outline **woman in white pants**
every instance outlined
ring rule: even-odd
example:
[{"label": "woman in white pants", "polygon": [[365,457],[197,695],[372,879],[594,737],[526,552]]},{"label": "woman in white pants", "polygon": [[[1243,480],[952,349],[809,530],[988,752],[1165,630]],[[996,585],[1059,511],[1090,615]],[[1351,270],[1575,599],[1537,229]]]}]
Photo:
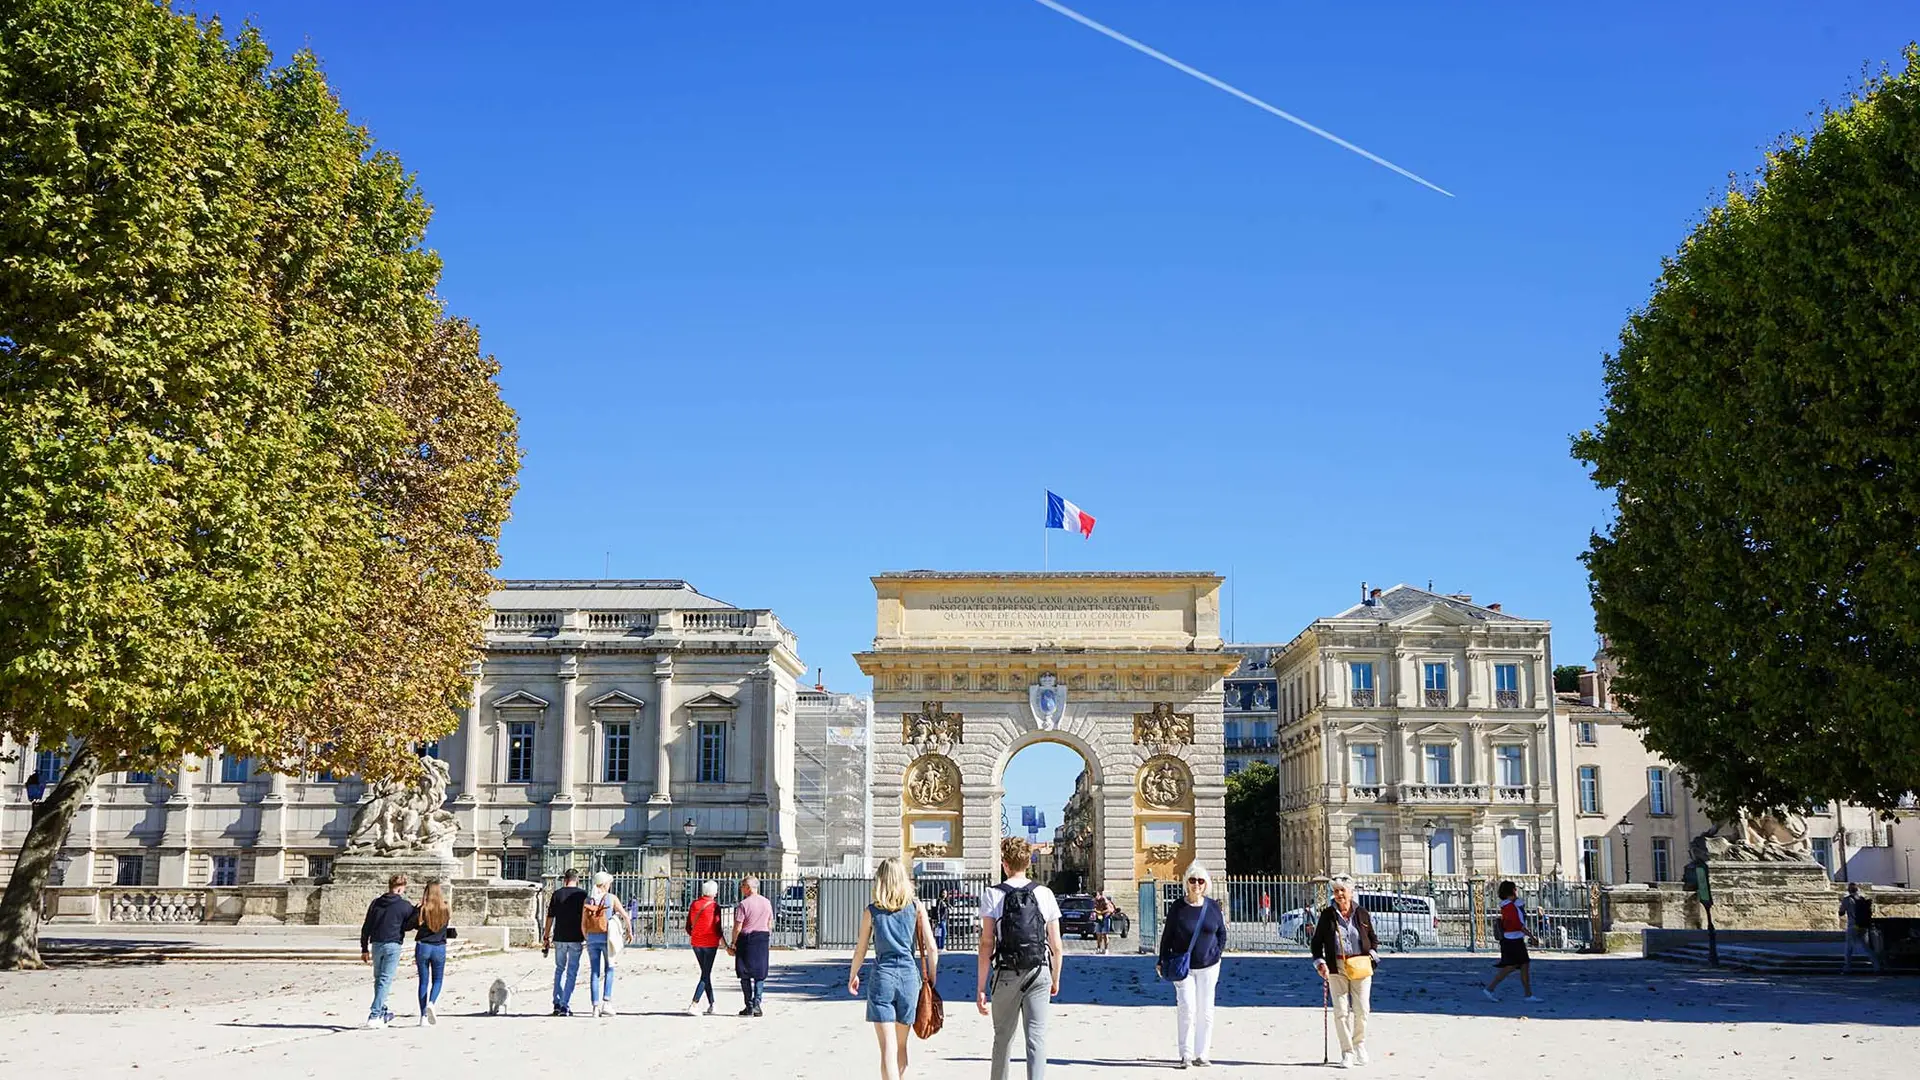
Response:
[{"label": "woman in white pants", "polygon": [[1170,905],[1165,917],[1156,970],[1160,977],[1175,984],[1177,1008],[1177,1048],[1179,1067],[1209,1066],[1215,996],[1226,934],[1225,915],[1218,903],[1207,896],[1212,878],[1205,867],[1195,863],[1186,873],[1185,898]]}]

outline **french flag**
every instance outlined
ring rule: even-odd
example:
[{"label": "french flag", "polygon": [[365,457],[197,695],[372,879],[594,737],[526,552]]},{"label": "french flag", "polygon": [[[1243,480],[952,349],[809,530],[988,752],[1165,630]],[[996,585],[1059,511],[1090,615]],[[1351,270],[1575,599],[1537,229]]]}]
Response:
[{"label": "french flag", "polygon": [[1095,518],[1064,498],[1048,491],[1047,496],[1047,515],[1046,528],[1080,532],[1086,538],[1090,538],[1095,525]]}]

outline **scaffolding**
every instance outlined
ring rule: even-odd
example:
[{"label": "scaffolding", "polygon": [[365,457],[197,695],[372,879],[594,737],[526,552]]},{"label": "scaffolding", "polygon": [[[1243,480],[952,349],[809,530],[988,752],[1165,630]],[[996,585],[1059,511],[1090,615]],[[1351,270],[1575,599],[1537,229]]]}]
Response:
[{"label": "scaffolding", "polygon": [[871,700],[856,695],[832,692],[818,686],[798,693],[795,714],[795,788],[799,858],[803,872],[867,874],[870,870],[871,822]]}]

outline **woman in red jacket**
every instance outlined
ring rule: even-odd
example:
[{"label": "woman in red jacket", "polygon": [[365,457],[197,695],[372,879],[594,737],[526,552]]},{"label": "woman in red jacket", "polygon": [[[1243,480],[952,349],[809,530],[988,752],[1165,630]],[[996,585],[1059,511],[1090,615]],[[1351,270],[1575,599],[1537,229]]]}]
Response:
[{"label": "woman in red jacket", "polygon": [[702,884],[702,895],[694,901],[688,915],[687,928],[691,944],[700,967],[700,978],[688,1009],[689,1015],[700,1015],[700,1001],[703,993],[706,999],[705,1016],[714,1012],[714,994],[711,982],[711,970],[717,951],[725,945],[721,915],[716,898],[719,887],[716,881],[709,880]]}]

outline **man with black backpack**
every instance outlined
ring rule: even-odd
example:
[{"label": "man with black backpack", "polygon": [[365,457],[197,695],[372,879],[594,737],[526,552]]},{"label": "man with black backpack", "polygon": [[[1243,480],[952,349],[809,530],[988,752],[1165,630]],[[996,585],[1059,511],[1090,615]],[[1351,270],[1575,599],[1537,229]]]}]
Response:
[{"label": "man with black backpack", "polygon": [[1025,876],[1031,860],[1030,846],[1024,839],[1009,837],[1001,841],[1001,861],[1005,880],[984,893],[980,909],[981,924],[977,970],[976,1003],[982,1015],[991,1015],[994,1031],[991,1080],[1005,1080],[1016,1019],[1024,1028],[1028,1080],[1043,1080],[1046,1068],[1046,1031],[1051,999],[1059,993],[1063,950],[1059,929],[1060,909],[1051,890],[1033,883]]}]

